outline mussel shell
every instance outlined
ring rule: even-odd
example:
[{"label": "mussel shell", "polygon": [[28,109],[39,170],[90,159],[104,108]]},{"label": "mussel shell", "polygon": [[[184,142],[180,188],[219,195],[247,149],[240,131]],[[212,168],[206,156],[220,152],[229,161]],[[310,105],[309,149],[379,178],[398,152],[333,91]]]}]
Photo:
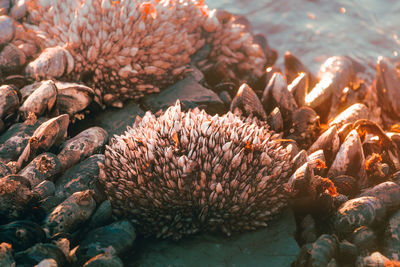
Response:
[{"label": "mussel shell", "polygon": [[311,71],[295,56],[288,51],[286,53],[285,51],[284,59],[285,73],[287,77],[288,83],[292,83],[292,82],[301,72],[305,73],[307,77],[307,82],[311,89],[312,88],[316,85],[318,81],[315,75],[311,73]]},{"label": "mussel shell", "polygon": [[33,266],[45,259],[49,259],[50,258],[55,260],[59,267],[66,266],[67,260],[62,250],[57,246],[53,244],[49,243],[39,243],[23,251],[19,252],[15,254],[15,259],[18,266],[26,264],[27,265]]},{"label": "mussel shell", "polygon": [[334,184],[338,192],[339,193],[350,197],[354,196],[359,193],[359,188],[357,182],[357,181],[354,177],[347,175],[340,175],[330,179]]},{"label": "mussel shell", "polygon": [[39,225],[31,221],[27,221],[21,220],[23,221],[14,221],[8,224],[0,225],[0,241],[5,242],[12,244],[13,250],[17,252],[27,249],[37,243],[42,243],[46,241],[46,234]]},{"label": "mussel shell", "polygon": [[259,99],[255,92],[253,91],[251,87],[250,87],[245,83],[240,86],[236,95],[232,101],[231,104],[230,109],[233,113],[237,108],[243,112],[243,115],[247,116],[251,114],[258,117],[263,120],[267,120],[267,116]]},{"label": "mussel shell", "polygon": [[118,255],[127,251],[133,246],[134,241],[136,238],[135,228],[133,226],[129,221],[123,220],[125,221],[119,221],[106,226],[95,229],[89,232],[86,236],[80,243],[80,245],[76,252],[77,257],[80,262],[85,262],[91,258],[97,255],[105,252],[111,248],[113,249],[115,254]]},{"label": "mussel shell", "polygon": [[0,52],[0,70],[4,73],[14,73],[12,74],[18,73],[18,72],[26,62],[26,58],[24,53],[14,45],[10,43],[9,42]]}]

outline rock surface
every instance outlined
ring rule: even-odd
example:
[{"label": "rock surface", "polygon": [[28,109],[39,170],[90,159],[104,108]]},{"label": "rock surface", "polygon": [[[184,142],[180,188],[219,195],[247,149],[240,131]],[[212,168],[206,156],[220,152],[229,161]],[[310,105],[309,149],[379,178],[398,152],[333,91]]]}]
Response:
[{"label": "rock surface", "polygon": [[256,231],[235,234],[230,237],[206,234],[187,238],[176,242],[168,240],[164,240],[156,242],[149,240],[139,246],[141,251],[130,257],[134,258],[138,256],[138,260],[134,262],[129,260],[125,261],[128,267],[139,266],[143,267],[152,266],[156,267],[161,266],[169,266],[173,267],[184,266],[188,267],[194,266],[289,266],[296,259],[299,249],[293,234],[296,229],[295,219],[292,211],[286,210],[278,220],[271,222],[267,228]]},{"label": "rock surface", "polygon": [[192,76],[188,76],[188,77],[167,88],[160,93],[146,96],[144,100],[144,105],[149,108],[154,112],[156,112],[161,109],[164,110],[170,106],[174,105],[178,99],[187,109],[196,107],[203,108],[209,113],[213,114],[217,113],[222,114],[227,111],[225,105],[215,92],[204,87],[196,81],[196,78]]}]

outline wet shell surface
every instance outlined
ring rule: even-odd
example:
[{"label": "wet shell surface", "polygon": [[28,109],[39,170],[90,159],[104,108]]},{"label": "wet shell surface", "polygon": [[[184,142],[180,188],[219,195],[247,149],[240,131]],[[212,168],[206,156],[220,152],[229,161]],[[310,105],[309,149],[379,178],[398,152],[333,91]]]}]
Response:
[{"label": "wet shell surface", "polygon": [[120,217],[132,219],[136,224],[138,231],[148,235],[179,238],[185,234],[191,234],[203,230],[210,231],[221,230],[228,234],[236,230],[250,230],[263,226],[286,206],[287,195],[283,186],[287,181],[290,168],[290,154],[273,135],[266,124],[249,123],[230,113],[220,116],[216,115],[212,117],[203,111],[196,109],[183,113],[179,102],[157,118],[149,112],[134,124],[124,135],[114,137],[106,148],[105,155],[105,166],[101,168],[99,179],[103,185],[112,205],[114,214]]}]

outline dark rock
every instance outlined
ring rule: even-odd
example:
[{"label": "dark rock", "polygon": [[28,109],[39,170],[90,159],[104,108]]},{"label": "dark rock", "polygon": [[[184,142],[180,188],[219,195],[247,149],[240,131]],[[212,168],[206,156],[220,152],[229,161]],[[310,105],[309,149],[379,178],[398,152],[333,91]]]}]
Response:
[{"label": "dark rock", "polygon": [[182,104],[187,109],[197,107],[205,109],[209,113],[213,114],[217,113],[221,114],[225,113],[226,109],[224,104],[215,92],[204,87],[197,82],[192,76],[188,76],[188,77],[167,88],[160,93],[156,95],[149,95],[145,97],[144,101],[144,105],[150,108],[154,113],[161,109],[164,110],[170,106],[175,105],[176,101],[179,99]]},{"label": "dark rock", "polygon": [[90,231],[82,241],[79,246],[76,252],[77,257],[79,262],[83,263],[87,261],[91,258],[99,254],[107,252],[116,255],[126,252],[132,247],[136,236],[135,230],[132,224],[128,221],[124,220],[125,221],[119,221],[109,225],[99,228]]},{"label": "dark rock", "polygon": [[98,111],[93,113],[86,116],[85,120],[77,122],[71,126],[71,130],[70,135],[74,135],[88,128],[89,127],[98,126],[102,128],[108,132],[109,136],[118,135],[123,134],[126,130],[128,126],[132,126],[135,121],[137,116],[143,116],[144,114],[143,110],[139,106],[138,104],[133,101],[129,101],[124,104],[123,108],[108,108],[103,111]]},{"label": "dark rock", "polygon": [[278,220],[272,221],[268,227],[257,231],[235,234],[230,237],[208,234],[195,236],[189,239],[183,239],[178,242],[167,240],[160,241],[155,244],[152,240],[146,244],[142,244],[142,249],[140,257],[132,266],[157,266],[161,263],[165,266],[269,266],[289,266],[296,259],[299,249],[293,234],[296,229],[295,219],[291,211],[287,209]]}]

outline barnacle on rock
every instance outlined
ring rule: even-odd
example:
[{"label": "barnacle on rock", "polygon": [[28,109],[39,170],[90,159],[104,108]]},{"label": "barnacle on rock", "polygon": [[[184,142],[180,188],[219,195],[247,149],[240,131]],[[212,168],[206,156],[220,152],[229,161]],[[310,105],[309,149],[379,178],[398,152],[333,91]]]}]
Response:
[{"label": "barnacle on rock", "polygon": [[[98,98],[108,105],[121,106],[124,99],[138,99],[149,93],[158,92],[160,88],[172,84],[189,70],[190,57],[206,43],[210,44],[211,50],[204,60],[203,65],[220,63],[229,67],[231,78],[239,78],[251,72],[256,76],[261,76],[266,59],[263,49],[253,41],[253,35],[246,30],[244,25],[236,23],[233,16],[223,17],[217,15],[215,10],[209,10],[202,0],[153,0],[149,1],[123,0],[119,1],[101,0],[69,0],[65,1],[51,0],[28,0],[27,5],[30,14],[29,23],[23,25],[34,32],[38,43],[42,48],[61,47],[66,51],[64,60],[68,60],[68,68],[60,70],[69,80],[81,81],[94,88]],[[38,78],[33,68],[28,65],[31,76]]]},{"label": "barnacle on rock", "polygon": [[183,112],[179,102],[157,118],[149,112],[141,119],[137,119],[132,128],[128,128],[124,135],[114,137],[106,148],[105,155],[105,166],[101,166],[100,179],[112,204],[114,213],[119,217],[128,217],[137,223],[138,230],[146,235],[180,238],[183,234],[190,234],[202,231],[212,231],[221,230],[229,235],[233,231],[251,230],[263,226],[286,206],[287,195],[284,186],[288,179],[291,155],[288,148],[283,148],[280,141],[274,139],[274,135],[263,122],[255,123],[256,119],[248,119],[244,121],[239,117],[231,113],[212,116],[198,109]]}]

